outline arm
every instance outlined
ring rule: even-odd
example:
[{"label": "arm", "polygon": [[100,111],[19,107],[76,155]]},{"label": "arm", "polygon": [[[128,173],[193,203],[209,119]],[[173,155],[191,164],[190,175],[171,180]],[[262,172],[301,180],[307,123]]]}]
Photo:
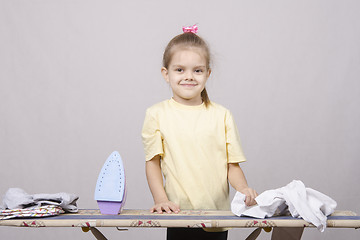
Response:
[{"label": "arm", "polygon": [[146,174],[148,183],[151,193],[152,193],[155,205],[151,208],[151,212],[155,212],[162,213],[164,209],[168,214],[169,213],[173,212],[178,213],[180,210],[179,206],[172,202],[168,200],[163,184],[163,180],[162,175],[160,164],[160,156],[158,155],[146,162]]},{"label": "arm", "polygon": [[254,189],[249,188],[244,174],[238,163],[229,163],[228,166],[228,178],[229,182],[234,189],[246,195],[245,204],[248,206],[256,205],[256,203],[255,198],[256,198],[258,194],[257,193]]}]

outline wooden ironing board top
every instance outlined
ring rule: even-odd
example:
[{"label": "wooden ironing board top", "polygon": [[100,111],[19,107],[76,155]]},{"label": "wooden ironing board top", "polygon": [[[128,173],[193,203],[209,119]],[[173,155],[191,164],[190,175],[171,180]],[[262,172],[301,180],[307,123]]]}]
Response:
[{"label": "wooden ironing board top", "polygon": [[[138,227],[206,227],[240,228],[267,227],[314,227],[313,225],[303,220],[289,216],[283,216],[260,219],[245,217],[238,217],[229,211],[186,210],[182,211],[178,214],[163,214],[151,213],[147,210],[123,210],[122,214],[114,215],[102,215],[99,210],[84,209],[80,209],[78,213],[72,214],[63,214],[56,216],[40,218],[20,218],[4,220],[0,220],[0,226],[31,227],[117,227],[121,228]],[[334,228],[360,228],[360,217],[350,211],[337,211],[327,218],[327,227]]]}]

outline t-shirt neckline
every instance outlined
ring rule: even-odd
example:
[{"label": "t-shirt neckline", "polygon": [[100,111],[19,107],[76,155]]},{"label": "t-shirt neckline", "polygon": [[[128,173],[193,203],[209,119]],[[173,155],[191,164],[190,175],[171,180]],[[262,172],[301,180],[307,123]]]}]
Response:
[{"label": "t-shirt neckline", "polygon": [[180,103],[176,101],[172,98],[169,101],[169,103],[173,106],[178,108],[192,110],[202,109],[206,106],[205,105],[203,101],[200,105],[187,105]]}]

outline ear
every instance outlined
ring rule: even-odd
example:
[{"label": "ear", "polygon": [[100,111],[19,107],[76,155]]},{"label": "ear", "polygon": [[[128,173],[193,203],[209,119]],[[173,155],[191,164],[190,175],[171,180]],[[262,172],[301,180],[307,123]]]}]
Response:
[{"label": "ear", "polygon": [[209,78],[211,74],[211,72],[212,72],[210,68],[209,67],[207,74],[207,78]]},{"label": "ear", "polygon": [[162,76],[164,77],[165,81],[169,83],[168,74],[168,70],[164,67],[162,67],[161,70]]}]

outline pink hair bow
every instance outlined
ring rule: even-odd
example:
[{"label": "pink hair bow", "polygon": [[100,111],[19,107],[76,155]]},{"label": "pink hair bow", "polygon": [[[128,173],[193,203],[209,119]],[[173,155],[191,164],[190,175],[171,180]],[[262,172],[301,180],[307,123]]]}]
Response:
[{"label": "pink hair bow", "polygon": [[193,33],[197,33],[198,32],[198,28],[196,24],[195,25],[187,27],[183,27],[183,32],[185,33],[189,32]]}]

